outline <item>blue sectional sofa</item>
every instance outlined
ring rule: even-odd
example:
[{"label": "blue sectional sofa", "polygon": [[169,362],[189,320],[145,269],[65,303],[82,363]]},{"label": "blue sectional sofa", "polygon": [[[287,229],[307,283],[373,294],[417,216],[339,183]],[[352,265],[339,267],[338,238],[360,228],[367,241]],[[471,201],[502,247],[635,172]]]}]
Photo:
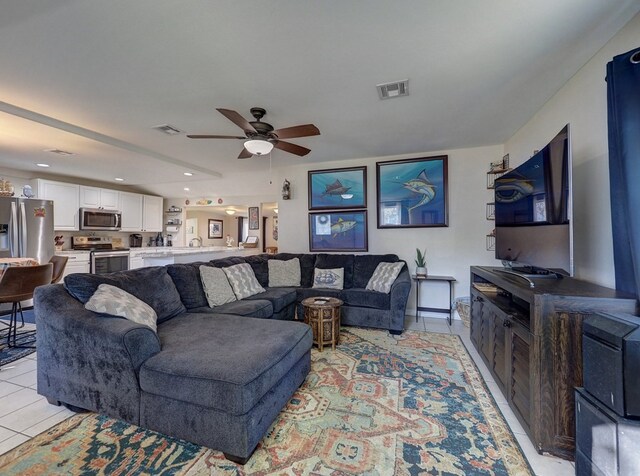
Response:
[{"label": "blue sectional sofa", "polygon": [[[344,302],[342,324],[381,327],[395,333],[402,332],[410,279],[405,265],[388,296],[362,289],[380,261],[398,261],[396,255],[290,255],[280,254],[230,258],[208,262],[145,268],[103,275],[73,274],[65,277],[65,284],[42,286],[35,291],[34,300],[38,338],[38,390],[50,403],[94,411],[224,452],[228,460],[245,463],[275,418],[304,380],[310,369],[311,330],[305,323],[293,321],[301,299],[319,294],[340,297]],[[199,265],[224,267],[248,262],[266,291],[246,299],[211,308],[207,304],[199,273]],[[157,334],[149,327],[121,318],[98,314],[85,309],[84,305],[103,282],[121,288],[151,306],[158,316]],[[268,259],[287,259],[300,258],[302,280],[300,288],[268,288]],[[341,263],[345,270],[345,290],[314,289],[310,287],[315,267],[332,268]]]}]

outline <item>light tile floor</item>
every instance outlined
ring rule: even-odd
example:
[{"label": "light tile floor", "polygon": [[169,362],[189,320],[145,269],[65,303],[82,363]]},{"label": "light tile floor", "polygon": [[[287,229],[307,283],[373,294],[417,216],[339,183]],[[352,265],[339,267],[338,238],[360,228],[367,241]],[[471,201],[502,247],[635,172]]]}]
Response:
[{"label": "light tile floor", "polygon": [[[4,453],[71,416],[74,414],[62,406],[58,407],[48,404],[45,398],[36,393],[36,372],[37,352],[0,369],[0,454]],[[470,341],[469,330],[459,321],[455,319],[450,327],[445,319],[431,318],[420,318],[417,323],[414,316],[406,316],[405,329],[444,333],[458,334],[478,367],[507,422],[522,448],[536,475],[543,476],[551,475],[556,476],[573,475],[575,471],[572,463],[554,457],[538,455],[524,430],[507,404],[484,363]]]}]

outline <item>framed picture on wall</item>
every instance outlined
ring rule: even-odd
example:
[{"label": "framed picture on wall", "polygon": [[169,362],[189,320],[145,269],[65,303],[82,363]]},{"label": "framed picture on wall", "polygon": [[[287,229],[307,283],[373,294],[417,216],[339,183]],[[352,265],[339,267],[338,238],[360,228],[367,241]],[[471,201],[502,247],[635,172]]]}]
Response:
[{"label": "framed picture on wall", "polygon": [[354,211],[345,211],[315,212],[309,213],[309,248],[311,252],[328,251],[368,251],[367,228],[367,210],[356,210]]},{"label": "framed picture on wall", "polygon": [[219,239],[223,238],[223,221],[216,219],[208,219],[208,239]]},{"label": "framed picture on wall", "polygon": [[308,205],[309,210],[366,208],[367,203],[366,196],[366,166],[359,167],[318,170],[308,171]]},{"label": "framed picture on wall", "polygon": [[447,172],[447,155],[439,156],[391,161],[376,162],[377,212],[377,228],[428,227],[444,227],[448,225]]},{"label": "framed picture on wall", "polygon": [[249,230],[258,230],[259,228],[259,207],[249,207],[248,210],[248,216]]}]

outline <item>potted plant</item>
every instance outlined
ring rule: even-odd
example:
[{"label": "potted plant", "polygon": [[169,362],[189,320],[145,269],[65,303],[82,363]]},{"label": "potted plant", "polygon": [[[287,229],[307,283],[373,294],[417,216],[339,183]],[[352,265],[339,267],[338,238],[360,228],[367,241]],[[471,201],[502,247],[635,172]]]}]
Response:
[{"label": "potted plant", "polygon": [[416,249],[416,257],[415,261],[416,265],[416,277],[427,277],[426,261],[425,263],[426,253],[426,249],[424,252],[417,248]]}]

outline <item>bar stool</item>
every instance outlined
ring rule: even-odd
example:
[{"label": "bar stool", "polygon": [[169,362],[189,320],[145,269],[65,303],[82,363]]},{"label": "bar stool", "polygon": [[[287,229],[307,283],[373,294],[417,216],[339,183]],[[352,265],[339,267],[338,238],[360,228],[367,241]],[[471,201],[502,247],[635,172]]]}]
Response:
[{"label": "bar stool", "polygon": [[69,258],[65,256],[58,256],[54,255],[48,262],[53,264],[53,272],[52,277],[51,284],[56,284],[61,280]]},{"label": "bar stool", "polygon": [[35,266],[24,266],[10,267],[5,270],[0,279],[0,303],[11,303],[12,307],[8,333],[7,338],[7,343],[9,347],[19,347],[32,348],[36,346],[24,345],[17,345],[17,336],[24,337],[35,334],[35,331],[24,331],[17,334],[17,316],[18,310],[23,321],[21,301],[32,299],[35,288],[42,285],[50,284],[52,279],[53,267],[52,263]]}]

